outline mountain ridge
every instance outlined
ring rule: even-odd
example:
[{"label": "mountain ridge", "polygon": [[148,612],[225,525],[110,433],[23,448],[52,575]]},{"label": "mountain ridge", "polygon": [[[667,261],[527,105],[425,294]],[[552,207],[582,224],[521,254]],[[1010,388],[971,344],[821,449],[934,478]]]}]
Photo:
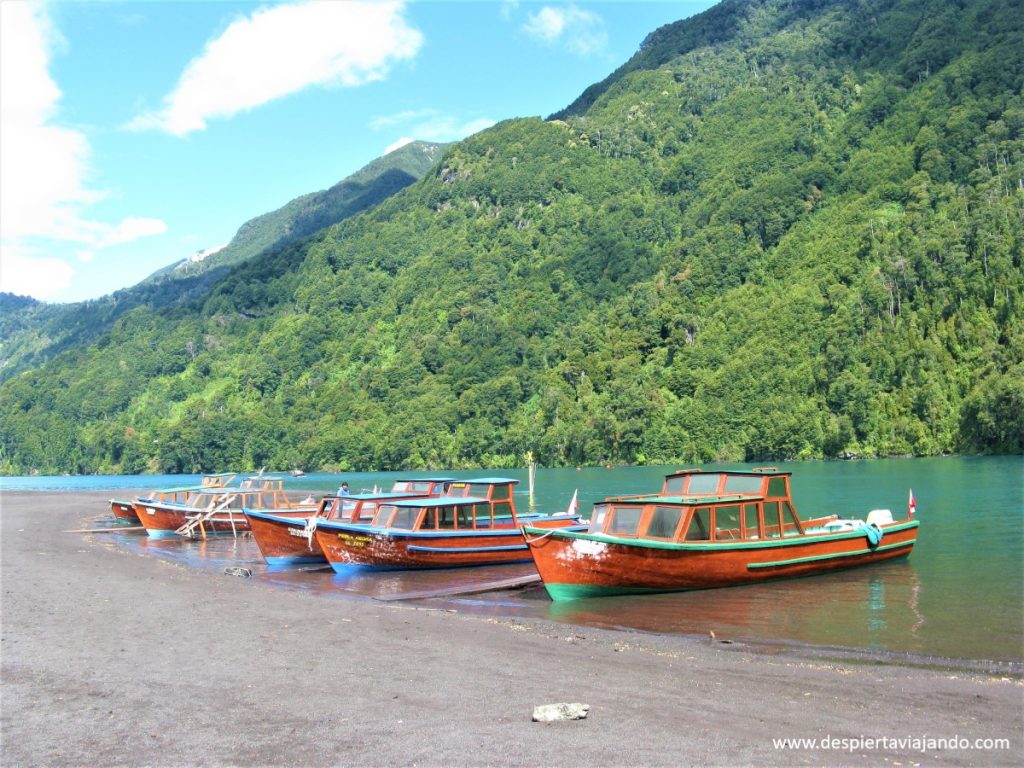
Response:
[{"label": "mountain ridge", "polygon": [[[527,450],[546,465],[622,462],[695,462],[1024,451],[1024,325],[1021,320],[1024,187],[1024,54],[1016,2],[973,0],[953,8],[936,0],[871,0],[850,4],[765,1],[724,5],[743,12],[723,41],[693,48],[686,23],[664,27],[657,44],[686,52],[624,74],[595,95],[585,112],[554,120],[510,119],[447,148],[430,174],[361,214],[249,260],[189,308],[127,312],[98,343],[4,384],[0,392],[0,468],[62,467],[70,471],[180,471],[269,465],[342,470],[519,466]],[[122,367],[132,371],[134,384],[109,375]]]},{"label": "mountain ridge", "polygon": [[437,161],[444,144],[416,141],[405,145],[373,161],[328,189],[303,195],[272,211],[253,218],[242,224],[229,243],[201,260],[183,259],[160,269],[138,283],[97,299],[60,305],[37,302],[16,304],[10,299],[5,321],[0,328],[0,381],[43,363],[65,349],[90,343],[101,335],[124,313],[138,306],[148,305],[156,309],[186,304],[202,296],[233,268],[268,248],[280,247],[369,208],[415,181]]}]

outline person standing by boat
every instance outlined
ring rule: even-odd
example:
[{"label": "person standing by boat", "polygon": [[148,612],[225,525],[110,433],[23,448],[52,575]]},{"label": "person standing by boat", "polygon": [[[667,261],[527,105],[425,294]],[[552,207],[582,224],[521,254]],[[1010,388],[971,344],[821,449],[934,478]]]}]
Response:
[{"label": "person standing by boat", "polygon": [[342,482],[342,483],[338,490],[336,495],[340,497],[349,496],[350,494],[349,487],[347,482]]}]

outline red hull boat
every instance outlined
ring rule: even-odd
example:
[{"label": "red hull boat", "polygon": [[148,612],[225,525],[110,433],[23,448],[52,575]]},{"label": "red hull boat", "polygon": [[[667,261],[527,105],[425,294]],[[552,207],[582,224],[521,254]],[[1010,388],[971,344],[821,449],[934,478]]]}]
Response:
[{"label": "red hull boat", "polygon": [[133,501],[111,499],[110,503],[112,515],[119,520],[126,522],[138,523],[139,519],[134,507]]},{"label": "red hull boat", "polygon": [[809,520],[799,520],[790,496],[789,473],[767,469],[747,471],[681,471],[668,476],[660,495],[611,498],[595,506],[588,532],[550,531],[530,525],[524,526],[528,547],[551,599],[560,600],[618,594],[678,591],[740,585],[787,577],[804,576],[879,562],[909,555],[914,545],[919,524],[909,513],[905,520],[893,520],[890,510],[873,510],[865,520],[842,520],[835,515]]},{"label": "red hull boat", "polygon": [[333,569],[340,572],[352,565],[381,569],[432,569],[507,563],[530,560],[520,527],[524,518],[543,530],[574,526],[581,531],[584,527],[577,515],[521,516],[516,515],[512,490],[517,481],[500,477],[453,483],[448,497],[413,499],[380,505],[371,525],[361,525],[331,521],[319,522],[316,529],[316,539]]},{"label": "red hull boat", "polygon": [[452,482],[453,478],[431,478],[395,481],[391,491],[325,497],[313,516],[303,513],[244,510],[250,531],[266,562],[271,565],[284,565],[326,563],[327,559],[313,533],[320,522],[332,520],[353,523],[370,524],[379,505],[383,503],[408,499],[436,496],[444,492]]},{"label": "red hull boat", "polygon": [[256,476],[244,480],[236,486],[196,486],[159,491],[148,497],[134,500],[134,508],[149,536],[155,538],[193,537],[227,533],[236,534],[249,530],[249,524],[243,510],[247,508],[263,509],[309,517],[317,511],[318,503],[311,497],[298,502],[289,498],[283,487],[283,480],[279,478]]}]

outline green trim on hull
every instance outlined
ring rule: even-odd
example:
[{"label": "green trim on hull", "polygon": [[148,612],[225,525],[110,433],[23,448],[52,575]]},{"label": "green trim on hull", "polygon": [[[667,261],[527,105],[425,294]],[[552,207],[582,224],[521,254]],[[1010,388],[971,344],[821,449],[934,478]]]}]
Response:
[{"label": "green trim on hull", "polygon": [[559,584],[552,584],[544,583],[545,588],[552,601],[564,601],[594,597],[599,597],[619,595],[644,594],[658,594],[662,593],[684,591],[679,588],[660,589],[652,588],[606,587],[591,585]]},{"label": "green trim on hull", "polygon": [[881,545],[874,548],[864,549],[848,552],[836,553],[762,563],[748,563],[748,569],[757,569],[777,567],[838,559],[858,556],[895,549],[912,547],[916,543],[916,539],[887,545]]},{"label": "green trim on hull", "polygon": [[[587,540],[604,543],[652,549],[662,549],[680,551],[714,551],[777,548],[799,546],[810,542],[837,541],[865,537],[863,529],[855,529],[836,533],[810,534],[780,538],[759,540],[734,540],[698,543],[692,542],[679,543],[638,538],[624,538],[592,533],[576,532],[564,529],[547,529],[524,525],[523,529],[527,534],[538,535],[549,534],[558,538]],[[919,520],[913,520],[882,528],[883,533],[887,535],[919,527]]]}]

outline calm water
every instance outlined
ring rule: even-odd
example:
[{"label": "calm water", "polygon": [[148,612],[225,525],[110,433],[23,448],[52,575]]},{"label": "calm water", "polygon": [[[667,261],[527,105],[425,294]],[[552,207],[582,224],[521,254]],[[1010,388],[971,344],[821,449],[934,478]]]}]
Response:
[{"label": "calm water", "polygon": [[[1024,662],[1024,456],[1005,457],[914,459],[777,465],[793,472],[793,495],[802,518],[833,513],[862,518],[874,507],[905,511],[909,489],[913,487],[921,528],[913,554],[905,560],[820,576],[751,586],[664,595],[603,598],[552,604],[541,587],[423,600],[419,602],[478,614],[548,618],[568,625],[627,629],[647,632],[706,635],[712,629],[718,638],[858,649],[900,656]],[[531,564],[417,573],[352,573],[265,567],[252,540],[158,541],[127,532],[117,535],[121,545],[211,570],[237,564],[252,569],[254,578],[285,588],[306,589],[337,595],[401,596],[530,574]],[[463,478],[492,475],[519,478],[518,509],[563,510],[577,488],[582,511],[606,496],[655,491],[669,467],[538,469],[532,505],[525,470],[431,473]],[[0,478],[0,490],[110,490],[185,485],[198,477],[178,476],[88,477]],[[288,482],[296,488],[330,492],[345,478],[354,491],[389,486],[393,479],[428,473],[352,473],[344,475],[313,474]]]}]

